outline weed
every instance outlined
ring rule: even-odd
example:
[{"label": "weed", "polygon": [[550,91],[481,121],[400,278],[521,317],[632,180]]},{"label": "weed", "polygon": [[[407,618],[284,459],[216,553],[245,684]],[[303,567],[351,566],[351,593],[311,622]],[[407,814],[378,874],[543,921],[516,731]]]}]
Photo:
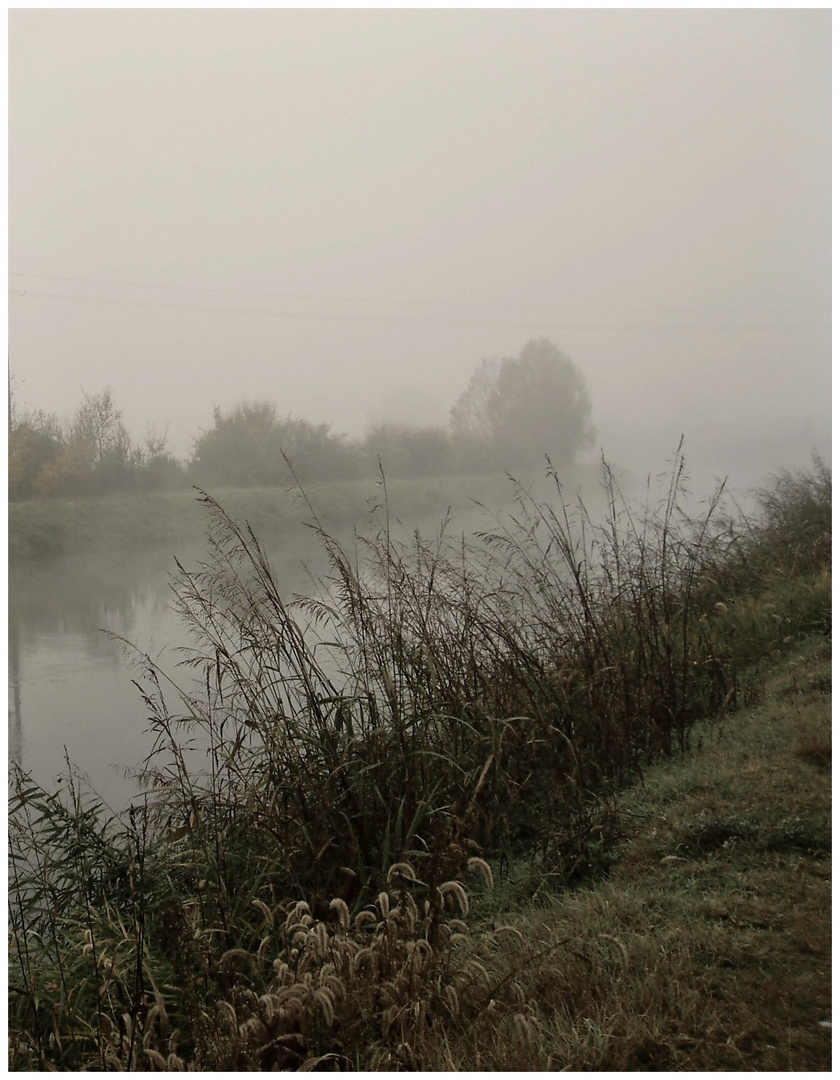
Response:
[{"label": "weed", "polygon": [[[256,534],[205,493],[208,557],[193,570],[178,562],[173,597],[194,644],[182,653],[182,682],[173,683],[147,655],[133,653],[153,741],[142,775],[146,794],[124,815],[114,815],[68,770],[64,791],[50,795],[16,770],[10,810],[10,1053],[14,1068],[321,1069],[548,1068],[584,1062],[587,1068],[669,1067],[704,1038],[688,1026],[700,993],[669,973],[669,945],[594,919],[591,932],[530,943],[504,925],[482,937],[480,920],[501,903],[481,897],[490,887],[531,900],[604,879],[617,865],[627,827],[618,809],[619,793],[658,759],[690,748],[692,727],[705,718],[724,736],[727,719],[764,680],[761,669],[825,628],[831,586],[821,532],[828,474],[779,480],[757,522],[735,524],[723,514],[721,488],[695,516],[685,510],[686,473],[678,452],[661,497],[631,510],[604,462],[607,520],[596,524],[581,501],[569,503],[553,470],[554,497],[541,503],[518,486],[516,514],[469,540],[442,527],[432,538],[399,536],[385,484],[372,531],[344,547],[305,504],[331,569],[312,596],[287,600]],[[736,814],[733,792],[697,783],[695,817],[678,829],[661,823],[650,833],[661,874],[712,874],[711,864],[762,852],[764,858],[822,857],[831,841],[819,819],[796,813],[769,822],[759,804]],[[611,1019],[619,1008],[680,1018],[622,1034]],[[827,736],[819,724],[791,757],[803,769]],[[825,675],[802,673],[802,708],[821,692]],[[655,974],[653,991],[631,982],[640,963]]]}]

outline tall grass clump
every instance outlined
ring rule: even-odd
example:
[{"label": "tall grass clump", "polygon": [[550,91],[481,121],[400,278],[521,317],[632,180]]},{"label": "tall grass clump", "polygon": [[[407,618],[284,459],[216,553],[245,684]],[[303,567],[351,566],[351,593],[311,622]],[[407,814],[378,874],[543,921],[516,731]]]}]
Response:
[{"label": "tall grass clump", "polygon": [[759,508],[758,519],[751,533],[752,544],[748,550],[755,557],[760,555],[764,566],[807,574],[821,571],[831,565],[831,473],[828,466],[815,453],[810,471],[782,471],[766,486],[756,492]]},{"label": "tall grass clump", "polygon": [[[183,678],[176,684],[147,655],[134,654],[153,741],[142,775],[145,794],[126,816],[114,817],[71,778],[64,795],[49,795],[17,773],[12,794],[12,1058],[20,1068],[421,1068],[431,1034],[492,1020],[528,1038],[531,1011],[512,972],[491,976],[471,948],[468,890],[493,883],[491,865],[527,865],[538,888],[570,884],[601,866],[615,825],[611,795],[655,757],[685,749],[693,720],[720,715],[737,705],[740,668],[805,631],[825,600],[826,567],[814,545],[810,584],[796,586],[801,549],[785,545],[785,505],[795,515],[825,497],[820,478],[781,479],[756,522],[725,513],[721,489],[691,512],[684,461],[678,452],[659,497],[651,487],[641,508],[630,507],[604,463],[605,518],[596,521],[580,501],[568,500],[555,473],[553,497],[539,502],[518,485],[515,512],[471,539],[451,534],[446,520],[432,538],[398,534],[385,500],[372,532],[343,547],[312,515],[312,527],[329,559],[329,572],[308,597],[286,598],[257,536],[204,493],[209,555],[194,570],[177,563],[173,598],[194,642],[182,655]],[[790,584],[785,613],[766,610],[780,572]],[[777,554],[748,578],[751,552],[768,552]]]},{"label": "tall grass clump", "polygon": [[704,597],[719,645],[733,668],[742,671],[764,658],[776,658],[806,633],[831,634],[831,470],[814,454],[811,471],[782,471],[754,493],[756,509],[749,517],[739,511],[732,515],[732,542],[724,558],[712,564],[706,573]]},{"label": "tall grass clump", "polygon": [[[175,600],[197,644],[184,663],[193,669],[204,692],[181,693],[174,710],[154,664],[146,670],[147,701],[157,740],[147,773],[161,818],[188,814],[214,837],[233,829],[216,855],[221,882],[242,870],[228,865],[234,857],[255,868],[271,853],[267,882],[312,897],[369,898],[392,862],[414,857],[434,884],[460,872],[471,852],[515,855],[554,843],[559,860],[575,864],[582,838],[594,827],[595,799],[607,780],[625,779],[650,755],[682,745],[691,719],[723,708],[732,683],[694,599],[704,564],[716,555],[715,498],[697,522],[678,512],[683,465],[677,465],[662,507],[646,507],[641,523],[634,520],[605,468],[610,514],[606,525],[593,526],[584,508],[568,509],[557,481],[557,503],[534,503],[522,489],[511,522],[470,542],[448,537],[445,524],[435,538],[396,539],[386,512],[377,531],[349,552],[313,523],[332,567],[320,596],[289,603],[283,597],[257,537],[207,496],[212,558],[195,572],[179,567]],[[199,771],[193,762],[198,744],[208,756],[208,769]]]}]

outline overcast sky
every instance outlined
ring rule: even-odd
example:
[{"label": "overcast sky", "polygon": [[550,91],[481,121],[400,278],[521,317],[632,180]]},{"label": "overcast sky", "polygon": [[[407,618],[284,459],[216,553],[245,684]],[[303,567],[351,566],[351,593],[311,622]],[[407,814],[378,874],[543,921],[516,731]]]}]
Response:
[{"label": "overcast sky", "polygon": [[10,363],[19,402],[69,416],[87,392],[110,386],[135,436],[152,424],[183,455],[218,405],[270,397],[280,410],[356,434],[384,416],[411,423],[446,423],[449,408],[482,358],[516,355],[530,338],[547,336],[576,362],[590,388],[599,443],[613,460],[656,470],[684,431],[689,462],[721,471],[800,464],[813,444],[826,453],[830,428],[830,10],[75,10],[10,11]]}]

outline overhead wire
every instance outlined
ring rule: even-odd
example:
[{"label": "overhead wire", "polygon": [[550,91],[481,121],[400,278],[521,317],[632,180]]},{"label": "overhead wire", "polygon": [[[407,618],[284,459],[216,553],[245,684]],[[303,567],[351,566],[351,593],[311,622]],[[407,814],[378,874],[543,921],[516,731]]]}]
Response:
[{"label": "overhead wire", "polygon": [[195,304],[128,297],[87,296],[25,289],[8,291],[11,296],[110,306],[124,306],[247,316],[258,316],[277,319],[318,322],[409,324],[418,325],[559,331],[629,332],[634,331],[692,332],[715,331],[782,331],[812,329],[821,324],[783,323],[695,323],[691,324],[645,323],[597,323],[549,322],[538,319],[514,323],[486,320],[437,318],[424,316],[302,311],[220,305]]},{"label": "overhead wire", "polygon": [[[480,308],[498,310],[534,311],[537,306],[487,301],[425,300],[410,298],[381,298],[322,294],[248,290],[208,286],[180,285],[91,277],[36,274],[10,271],[10,277],[47,281],[61,281],[82,284],[94,284],[133,288],[162,290],[173,292],[213,293],[234,296],[365,304],[440,307]],[[816,305],[803,305],[770,308],[752,305],[711,306],[569,305],[559,305],[555,310],[582,312],[704,312],[727,313],[770,310],[791,312],[826,311],[827,307]],[[64,298],[65,294],[46,293],[24,290],[26,294],[54,298]],[[22,295],[21,291],[14,291],[11,295]]]}]

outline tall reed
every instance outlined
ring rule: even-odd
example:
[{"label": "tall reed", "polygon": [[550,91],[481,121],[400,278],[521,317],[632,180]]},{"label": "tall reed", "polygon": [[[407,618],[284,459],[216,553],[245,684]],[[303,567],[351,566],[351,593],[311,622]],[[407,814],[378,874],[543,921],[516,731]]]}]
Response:
[{"label": "tall reed", "polygon": [[[22,1067],[203,1067],[246,1068],[349,1061],[365,1039],[383,1049],[379,1063],[416,1068],[407,1033],[421,1001],[429,1024],[469,1012],[466,985],[483,986],[471,1007],[482,1009],[487,980],[465,977],[457,959],[468,900],[464,885],[490,876],[487,860],[530,865],[540,880],[558,886],[589,872],[612,828],[611,794],[654,756],[686,748],[692,720],[736,707],[740,667],[797,633],[827,601],[822,577],[791,595],[784,617],[768,610],[759,592],[732,592],[747,580],[744,550],[766,551],[779,535],[784,500],[797,509],[802,493],[779,490],[780,506],[755,523],[725,513],[721,488],[691,513],[684,461],[679,451],[658,500],[652,486],[641,509],[629,506],[606,462],[601,465],[607,517],[597,522],[549,469],[554,495],[540,501],[517,485],[515,512],[468,540],[444,521],[435,536],[403,535],[391,520],[384,477],[382,508],[372,532],[343,547],[312,517],[311,525],[329,560],[329,572],[308,597],[287,598],[255,533],[202,492],[208,527],[208,557],[194,569],[177,563],[172,596],[192,638],[177,683],[149,656],[133,652],[153,740],[141,777],[146,792],[125,816],[115,816],[82,789],[69,767],[66,792],[51,795],[17,772],[12,790],[10,924],[13,1055]],[[365,964],[389,993],[364,999],[371,1028],[352,1024],[344,963]],[[353,917],[360,937],[348,946],[335,944]],[[382,930],[375,949],[365,934],[370,920]]]}]

